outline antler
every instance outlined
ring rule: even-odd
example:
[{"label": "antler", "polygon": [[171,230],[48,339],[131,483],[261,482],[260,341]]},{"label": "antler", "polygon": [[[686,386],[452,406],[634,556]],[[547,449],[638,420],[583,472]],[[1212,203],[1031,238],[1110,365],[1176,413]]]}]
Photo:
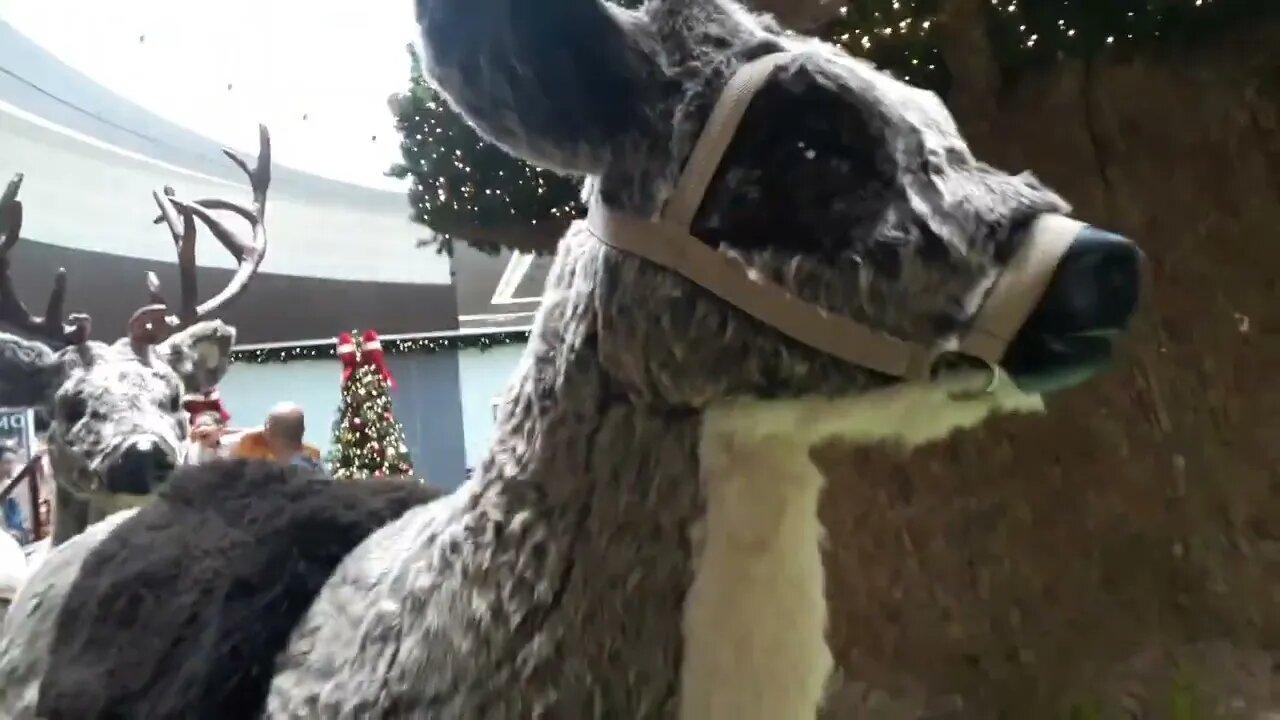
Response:
[{"label": "antler", "polygon": [[54,285],[48,300],[44,317],[34,316],[17,295],[11,279],[9,252],[20,239],[23,216],[23,205],[17,198],[24,176],[20,173],[14,176],[0,196],[0,320],[33,337],[58,343],[81,344],[87,341],[90,328],[90,317],[83,314],[72,314],[63,321],[63,309],[67,284],[66,269],[60,268],[55,276]]},{"label": "antler", "polygon": [[[169,332],[187,327],[218,310],[243,292],[265,257],[266,245],[265,208],[267,191],[271,178],[271,153],[269,132],[265,126],[259,125],[260,149],[253,169],[231,149],[223,148],[224,154],[244,172],[251,185],[253,200],[251,209],[230,200],[213,198],[185,201],[176,197],[173,188],[166,186],[162,191],[152,192],[161,214],[152,222],[166,224],[174,240],[178,258],[181,291],[179,308],[176,315],[166,315],[169,306],[161,293],[160,283],[154,273],[148,273],[147,281],[151,304],[139,309],[130,322],[130,338],[152,344]],[[195,219],[199,219],[237,261],[237,269],[228,284],[213,297],[198,304],[195,256]],[[253,234],[247,239],[210,214],[209,210],[226,210],[238,215],[249,222]]]}]

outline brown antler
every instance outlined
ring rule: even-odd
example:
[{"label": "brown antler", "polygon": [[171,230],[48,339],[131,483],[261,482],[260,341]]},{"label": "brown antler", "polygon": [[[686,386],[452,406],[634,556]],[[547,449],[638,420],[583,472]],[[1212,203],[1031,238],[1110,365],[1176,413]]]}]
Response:
[{"label": "brown antler", "polygon": [[66,270],[60,268],[55,276],[54,285],[48,300],[44,317],[34,316],[17,295],[10,272],[9,251],[19,242],[23,218],[23,207],[17,196],[23,181],[23,175],[19,173],[14,176],[0,196],[0,320],[33,337],[58,343],[79,344],[87,341],[90,328],[90,317],[83,314],[73,314],[62,320],[67,283]]},{"label": "brown antler", "polygon": [[[233,151],[224,147],[223,153],[249,177],[253,198],[252,209],[226,199],[210,198],[188,202],[177,198],[172,188],[167,186],[160,192],[152,192],[161,214],[152,222],[166,224],[174,240],[178,258],[181,292],[180,305],[176,315],[165,316],[168,307],[161,293],[160,284],[154,273],[148,273],[147,282],[152,304],[139,309],[130,324],[130,336],[138,340],[156,342],[162,332],[158,322],[162,317],[169,331],[184,328],[218,310],[243,292],[263,261],[266,249],[265,204],[271,177],[271,150],[268,129],[259,125],[260,149],[253,170]],[[216,295],[203,303],[198,303],[195,255],[195,223],[197,217],[237,261],[237,268],[230,282]],[[249,222],[253,234],[247,239],[210,214],[210,210],[231,211]]]}]

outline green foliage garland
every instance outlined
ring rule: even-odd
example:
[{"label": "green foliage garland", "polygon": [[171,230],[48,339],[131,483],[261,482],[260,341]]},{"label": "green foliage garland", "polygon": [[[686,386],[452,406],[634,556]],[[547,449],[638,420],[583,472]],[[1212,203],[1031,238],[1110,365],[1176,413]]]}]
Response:
[{"label": "green foliage garland", "polygon": [[[530,334],[528,330],[508,330],[502,331],[452,336],[438,336],[385,339],[381,340],[385,354],[430,353],[448,350],[478,349],[482,352],[497,346],[526,343]],[[331,339],[321,343],[263,348],[237,349],[232,351],[231,362],[245,362],[258,364],[330,358],[336,357],[335,346]]]}]

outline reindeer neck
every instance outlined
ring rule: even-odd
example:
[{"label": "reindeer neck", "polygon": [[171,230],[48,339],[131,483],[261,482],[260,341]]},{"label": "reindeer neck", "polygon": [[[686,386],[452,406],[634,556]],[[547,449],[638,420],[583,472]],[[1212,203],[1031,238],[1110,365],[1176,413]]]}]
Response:
[{"label": "reindeer neck", "polygon": [[[556,331],[542,322],[524,358],[521,371],[497,421],[497,441],[470,490],[472,508],[537,525],[539,542],[551,546],[543,574],[556,583],[550,590],[561,593],[558,606],[575,628],[575,655],[590,667],[625,666],[618,678],[597,677],[595,682],[645,687],[637,693],[665,707],[664,716],[684,718],[728,717],[743,718],[812,717],[831,666],[824,636],[826,615],[816,510],[822,480],[804,447],[789,442],[740,444],[713,414],[663,412],[637,405],[612,391],[589,338],[577,343],[540,335]],[[752,688],[752,692],[726,692],[726,688]]]},{"label": "reindeer neck", "polygon": [[92,525],[120,511],[138,507],[145,503],[148,499],[136,496],[84,498],[66,489],[65,483],[59,481],[59,471],[55,466],[54,471],[55,499],[53,509],[53,530],[51,545],[57,546],[78,535]]},{"label": "reindeer neck", "polygon": [[673,717],[682,645],[682,605],[693,575],[691,532],[702,515],[702,496],[697,477],[698,414],[664,414],[638,407],[610,389],[610,381],[597,363],[593,337],[562,337],[567,324],[546,316],[546,308],[497,417],[494,444],[473,478],[450,500],[444,535],[458,540],[470,585],[512,600],[485,612],[514,612],[506,622],[462,623],[483,635],[471,641],[496,650],[485,673],[506,673],[510,657],[521,657],[519,688],[510,687],[512,715],[525,714],[524,698],[560,696],[564,717],[592,717],[587,700],[596,691],[604,710],[661,709],[658,716]]},{"label": "reindeer neck", "polygon": [[58,482],[55,486],[55,498],[52,516],[53,524],[52,545],[57,546],[83,532],[91,524],[89,503],[66,490]]},{"label": "reindeer neck", "polygon": [[[504,496],[518,502],[532,502],[537,506],[522,509],[555,513],[571,509],[595,515],[606,512],[638,515],[661,508],[687,507],[693,513],[699,506],[697,446],[701,415],[692,411],[671,411],[635,404],[616,388],[598,362],[593,336],[575,340],[557,337],[559,330],[544,322],[534,335],[496,420],[495,442],[479,470],[474,490]],[[607,505],[593,507],[607,497]]]}]

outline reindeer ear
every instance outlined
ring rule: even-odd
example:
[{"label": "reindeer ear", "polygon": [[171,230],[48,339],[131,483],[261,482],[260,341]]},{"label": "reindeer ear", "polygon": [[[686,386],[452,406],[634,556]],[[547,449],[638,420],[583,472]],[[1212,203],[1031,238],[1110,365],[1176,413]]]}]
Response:
[{"label": "reindeer ear", "polygon": [[416,0],[417,16],[422,31],[425,73],[458,111],[485,136],[516,155],[539,165],[571,173],[598,174],[606,167],[610,156],[626,139],[653,122],[651,112],[659,87],[657,64],[646,52],[633,14],[599,0]]},{"label": "reindeer ear", "polygon": [[65,367],[56,354],[46,345],[5,333],[0,333],[0,406],[17,407],[28,407],[45,405],[50,401],[63,380]]},{"label": "reindeer ear", "polygon": [[175,334],[156,347],[156,352],[179,376],[187,392],[204,392],[214,388],[226,373],[235,339],[235,329],[220,321],[212,320],[197,323],[186,329]]}]

